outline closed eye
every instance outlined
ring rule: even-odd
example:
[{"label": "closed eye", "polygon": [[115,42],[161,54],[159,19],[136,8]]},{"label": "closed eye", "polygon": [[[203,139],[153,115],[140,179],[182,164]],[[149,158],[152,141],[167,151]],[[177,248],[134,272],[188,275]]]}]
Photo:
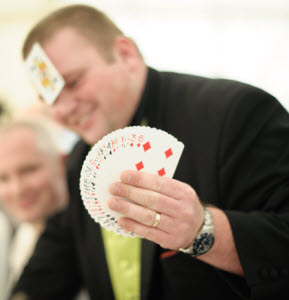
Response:
[{"label": "closed eye", "polygon": [[1,174],[0,177],[0,183],[4,183],[8,181],[8,176],[4,174]]},{"label": "closed eye", "polygon": [[77,78],[66,82],[66,87],[70,89],[74,88],[78,83],[79,82],[79,78]]},{"label": "closed eye", "polygon": [[20,172],[23,175],[32,173],[38,170],[40,166],[38,164],[34,164],[32,165],[28,165],[22,168]]}]

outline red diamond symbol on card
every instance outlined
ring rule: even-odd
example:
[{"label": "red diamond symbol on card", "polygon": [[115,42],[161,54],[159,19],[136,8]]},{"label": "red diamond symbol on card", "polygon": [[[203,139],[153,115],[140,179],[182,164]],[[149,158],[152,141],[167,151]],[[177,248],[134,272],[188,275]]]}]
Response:
[{"label": "red diamond symbol on card", "polygon": [[163,168],[159,170],[158,173],[161,177],[162,176],[166,174],[165,169]]},{"label": "red diamond symbol on card", "polygon": [[150,143],[148,142],[150,141],[146,142],[143,146],[145,152],[146,151],[150,149],[151,147]]},{"label": "red diamond symbol on card", "polygon": [[140,162],[136,164],[137,171],[138,171],[144,168],[143,163],[141,160]]},{"label": "red diamond symbol on card", "polygon": [[169,156],[173,155],[171,148],[170,148],[166,151],[165,152],[166,158],[171,157]]}]

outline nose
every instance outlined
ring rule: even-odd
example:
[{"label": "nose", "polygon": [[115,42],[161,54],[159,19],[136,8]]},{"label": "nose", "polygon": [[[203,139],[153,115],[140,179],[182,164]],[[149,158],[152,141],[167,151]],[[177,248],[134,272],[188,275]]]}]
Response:
[{"label": "nose", "polygon": [[68,92],[64,89],[59,95],[55,101],[50,107],[50,110],[54,118],[59,121],[63,122],[73,115],[74,112],[77,111],[77,102],[76,98],[73,94]]},{"label": "nose", "polygon": [[10,178],[8,188],[10,191],[10,193],[17,197],[21,196],[23,192],[25,189],[25,184],[22,179],[18,176],[12,176],[14,177]]}]

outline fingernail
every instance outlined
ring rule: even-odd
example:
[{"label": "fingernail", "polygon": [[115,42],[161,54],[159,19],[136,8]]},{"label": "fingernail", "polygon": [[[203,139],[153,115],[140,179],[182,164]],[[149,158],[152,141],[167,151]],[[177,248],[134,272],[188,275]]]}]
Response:
[{"label": "fingernail", "polygon": [[110,198],[108,202],[108,207],[113,210],[116,210],[118,207],[119,206],[118,203],[117,199],[113,198]]},{"label": "fingernail", "polygon": [[119,185],[118,183],[112,183],[110,186],[109,190],[111,194],[117,194],[119,191],[120,190]]},{"label": "fingernail", "polygon": [[[118,225],[122,228],[126,227],[125,226],[125,220],[124,222],[123,218],[119,218],[118,223]],[[125,230],[127,233],[129,232]]]},{"label": "fingernail", "polygon": [[120,177],[123,182],[129,182],[131,178],[131,176],[129,172],[127,171],[123,171],[125,172],[122,172]]}]

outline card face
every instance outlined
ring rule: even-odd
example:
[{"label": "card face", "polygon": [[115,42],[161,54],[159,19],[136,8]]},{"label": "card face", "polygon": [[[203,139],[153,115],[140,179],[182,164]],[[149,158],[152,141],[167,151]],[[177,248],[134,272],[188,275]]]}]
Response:
[{"label": "card face", "polygon": [[50,60],[42,48],[39,43],[35,43],[32,48],[26,60],[25,61],[25,65],[28,71],[30,77],[38,92],[46,103],[50,105],[54,102],[63,88],[65,84],[64,80]]},{"label": "card face", "polygon": [[118,226],[117,221],[122,215],[109,209],[107,205],[107,200],[112,196],[109,192],[109,187],[111,183],[120,181],[120,173],[125,170],[134,170],[165,176],[172,178],[176,169],[184,147],[183,143],[164,131],[154,128],[139,126],[133,126],[118,130],[109,134],[92,147],[85,160],[81,171],[80,182],[80,186],[81,194],[84,205],[93,219],[108,230],[112,230],[117,234],[134,237],[134,233],[126,231]]}]

